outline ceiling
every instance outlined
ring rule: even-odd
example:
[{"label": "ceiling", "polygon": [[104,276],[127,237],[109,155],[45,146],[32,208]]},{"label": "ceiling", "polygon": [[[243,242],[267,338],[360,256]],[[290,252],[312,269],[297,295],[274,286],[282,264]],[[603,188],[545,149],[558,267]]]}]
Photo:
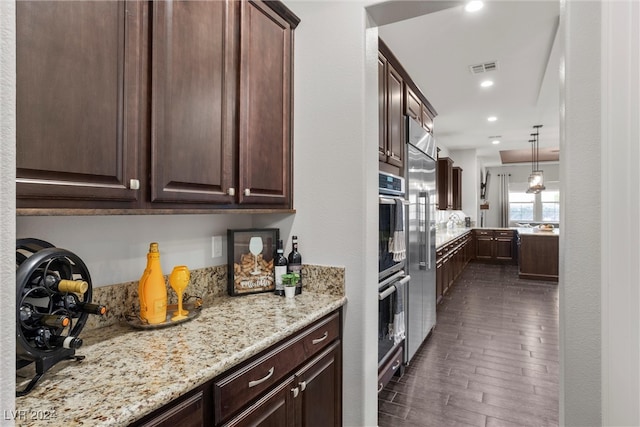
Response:
[{"label": "ceiling", "polygon": [[[523,161],[530,162],[531,142],[534,125],[541,125],[538,138],[541,154],[544,149],[558,153],[559,139],[559,98],[560,54],[558,43],[559,2],[550,0],[518,1],[485,1],[483,9],[474,13],[466,12],[461,1],[436,1],[408,2],[415,9],[418,4],[432,9],[420,12],[425,14],[378,27],[380,37],[392,51],[438,113],[434,123],[434,132],[438,145],[451,150],[474,149],[485,166],[501,165],[500,150],[523,150]],[[469,66],[497,62],[496,70],[473,74]],[[404,2],[386,2],[389,10],[400,11]],[[492,79],[495,85],[487,88],[480,87],[480,81]],[[496,136],[501,142],[497,146],[491,142]],[[495,122],[488,122],[488,116],[498,117]]]}]

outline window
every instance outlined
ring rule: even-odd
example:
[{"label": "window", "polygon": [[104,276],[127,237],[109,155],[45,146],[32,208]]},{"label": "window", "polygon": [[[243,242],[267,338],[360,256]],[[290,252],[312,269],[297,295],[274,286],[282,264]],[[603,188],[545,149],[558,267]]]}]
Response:
[{"label": "window", "polygon": [[534,221],[534,209],[535,195],[526,193],[521,191],[515,192],[510,190],[509,195],[509,217],[510,221]]},{"label": "window", "polygon": [[516,223],[526,223],[531,222],[535,223],[546,222],[550,222],[555,223],[559,222],[560,199],[559,182],[546,182],[546,189],[538,194],[525,193],[528,185],[525,183],[511,183],[509,189],[509,219],[511,224]]},{"label": "window", "polygon": [[547,190],[540,193],[540,195],[542,206],[542,221],[559,222],[560,217],[559,214],[559,191],[555,190]]}]

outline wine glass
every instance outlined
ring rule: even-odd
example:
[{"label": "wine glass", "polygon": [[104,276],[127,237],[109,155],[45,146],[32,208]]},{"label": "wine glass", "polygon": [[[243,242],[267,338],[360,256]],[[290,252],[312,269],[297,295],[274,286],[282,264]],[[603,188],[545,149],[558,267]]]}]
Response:
[{"label": "wine glass", "polygon": [[176,293],[178,297],[178,310],[174,312],[174,316],[170,320],[175,321],[187,318],[188,311],[182,309],[183,299],[183,293],[189,283],[190,277],[190,273],[187,267],[183,265],[184,266],[175,266],[170,274],[169,279],[170,285]]},{"label": "wine glass", "polygon": [[258,270],[257,261],[257,256],[262,252],[263,248],[263,242],[261,237],[251,237],[249,244],[249,248],[250,252],[254,255],[254,271],[251,272],[252,275],[258,275],[262,273]]}]

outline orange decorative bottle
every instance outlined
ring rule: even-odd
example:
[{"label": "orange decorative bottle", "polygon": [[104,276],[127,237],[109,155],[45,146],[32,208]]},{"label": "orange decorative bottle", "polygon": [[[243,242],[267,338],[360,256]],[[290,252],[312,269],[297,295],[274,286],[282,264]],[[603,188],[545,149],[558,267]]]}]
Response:
[{"label": "orange decorative bottle", "polygon": [[158,243],[150,243],[149,251],[147,255],[147,265],[139,282],[138,292],[140,303],[140,319],[151,324],[158,324],[166,321],[167,299],[167,290],[160,262],[160,256],[158,248]]}]

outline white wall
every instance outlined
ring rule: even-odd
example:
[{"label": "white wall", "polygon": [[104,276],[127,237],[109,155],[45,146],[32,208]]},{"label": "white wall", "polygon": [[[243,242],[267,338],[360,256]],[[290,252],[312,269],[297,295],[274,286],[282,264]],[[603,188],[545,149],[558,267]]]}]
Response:
[{"label": "white wall", "polygon": [[[561,28],[564,45],[564,78],[560,79],[565,101],[561,106],[561,130],[560,147],[562,158],[560,174],[561,192],[560,275],[559,281],[560,315],[560,359],[561,365],[560,424],[570,426],[593,426],[602,424],[601,354],[602,350],[601,321],[600,238],[601,222],[600,210],[601,196],[599,184],[603,178],[600,166],[601,103],[600,80],[601,3],[588,1],[565,1],[561,10]],[[615,382],[630,381],[630,377],[616,377]]]},{"label": "white wall", "polygon": [[[640,193],[638,189],[640,180],[640,5],[637,1],[603,2],[602,9],[602,144],[600,148],[602,171],[602,219],[601,240],[602,275],[601,290],[602,324],[602,425],[640,425],[640,324],[640,290],[638,284],[640,273],[640,228],[638,221],[640,214]],[[597,159],[598,152],[590,154]]]},{"label": "white wall", "polygon": [[[0,411],[5,414],[14,409],[15,371],[15,261],[15,132],[16,126],[15,99],[15,3],[10,1],[0,1],[0,265],[0,300],[3,308],[0,312],[0,334],[2,344],[0,354]],[[14,421],[1,417],[0,426],[12,426]]]}]

